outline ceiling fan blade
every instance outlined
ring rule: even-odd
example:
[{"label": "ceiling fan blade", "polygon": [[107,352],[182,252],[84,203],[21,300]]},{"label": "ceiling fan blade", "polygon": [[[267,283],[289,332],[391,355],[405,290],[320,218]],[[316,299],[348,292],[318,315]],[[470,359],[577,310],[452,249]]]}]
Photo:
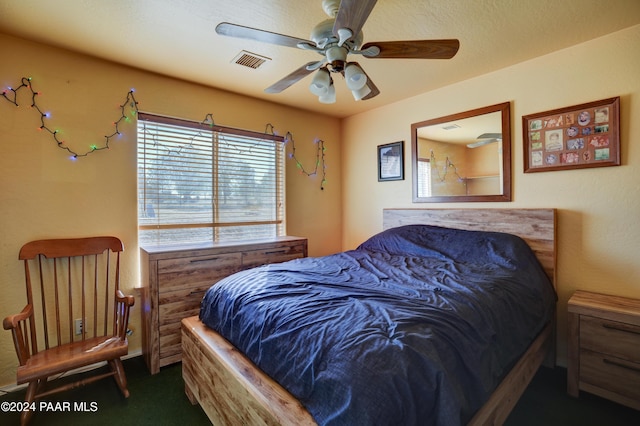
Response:
[{"label": "ceiling fan blade", "polygon": [[302,79],[316,70],[315,65],[317,64],[317,60],[306,64],[302,66],[280,80],[264,90],[267,93],[274,94],[279,93],[283,91],[292,85],[296,83]]},{"label": "ceiling fan blade", "polygon": [[351,30],[353,36],[358,35],[376,3],[378,0],[341,0],[339,9],[335,21],[333,29],[333,34],[339,38],[338,30],[343,29],[347,29]]},{"label": "ceiling fan blade", "polygon": [[225,22],[224,22],[217,25],[215,30],[217,34],[227,36],[252,40],[267,43],[285,46],[289,47],[298,48],[300,43],[315,46],[313,42],[307,40],[289,36],[239,25]]},{"label": "ceiling fan blade", "polygon": [[424,40],[402,41],[372,42],[364,44],[361,49],[362,51],[374,46],[380,48],[380,54],[373,56],[369,56],[365,53],[362,55],[369,58],[386,58],[409,59],[449,59],[456,55],[460,45],[458,39],[443,39],[441,40]]}]

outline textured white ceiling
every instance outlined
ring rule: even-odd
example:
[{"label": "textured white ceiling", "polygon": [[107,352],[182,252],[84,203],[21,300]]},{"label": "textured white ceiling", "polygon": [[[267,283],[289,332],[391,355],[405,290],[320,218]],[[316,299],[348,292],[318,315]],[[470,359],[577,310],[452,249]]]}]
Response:
[{"label": "textured white ceiling", "polygon": [[[315,52],[219,36],[214,31],[216,24],[225,21],[306,39],[314,25],[327,18],[321,7],[321,0],[57,0],[0,0],[0,32],[61,47],[150,71],[271,101],[342,117],[384,105],[580,43],[640,23],[640,0],[379,0],[363,28],[365,42],[420,39],[458,38],[462,44],[458,53],[452,60],[435,60],[357,59],[382,93],[371,100],[356,102],[341,81],[336,81],[337,103],[323,106],[308,90],[310,76],[281,93],[274,95],[265,94],[263,90],[303,64],[321,58]],[[256,71],[230,62],[243,49],[272,59]]]}]

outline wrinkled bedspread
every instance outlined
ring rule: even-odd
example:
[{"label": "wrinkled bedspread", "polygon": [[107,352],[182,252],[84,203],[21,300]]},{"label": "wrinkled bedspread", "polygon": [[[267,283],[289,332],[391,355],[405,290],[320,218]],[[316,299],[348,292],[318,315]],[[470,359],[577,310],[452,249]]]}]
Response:
[{"label": "wrinkled bedspread", "polygon": [[457,230],[419,225],[411,225],[388,230],[376,235],[354,250],[324,257],[299,259],[279,264],[273,264],[237,273],[212,286],[203,299],[200,316],[203,322],[226,338],[264,371],[295,396],[307,409],[319,424],[354,425],[465,425],[553,315],[556,298],[553,288],[534,255],[522,239],[508,234]]}]

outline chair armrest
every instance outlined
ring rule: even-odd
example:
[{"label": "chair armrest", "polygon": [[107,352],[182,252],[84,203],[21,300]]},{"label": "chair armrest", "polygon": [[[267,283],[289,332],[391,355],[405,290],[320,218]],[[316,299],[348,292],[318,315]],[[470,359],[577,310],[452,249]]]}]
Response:
[{"label": "chair armrest", "polygon": [[33,307],[31,304],[27,304],[20,313],[8,316],[3,321],[3,326],[5,330],[11,330],[14,344],[19,363],[21,366],[26,364],[31,355],[31,349],[37,353],[35,336],[32,333],[34,332],[33,323],[27,325],[26,321],[33,318]]},{"label": "chair armrest", "polygon": [[129,295],[125,296],[122,292],[121,290],[117,290],[116,295],[116,301],[119,303],[123,303],[127,306],[130,307],[134,305],[135,303],[135,299],[133,295]]},{"label": "chair armrest", "polygon": [[115,333],[121,340],[125,340],[127,335],[129,316],[130,307],[134,305],[135,301],[134,296],[130,295],[125,296],[121,290],[117,290],[116,295],[116,302],[117,308],[116,310],[118,314],[119,320],[117,321]]},{"label": "chair armrest", "polygon": [[19,322],[24,321],[32,315],[33,311],[33,305],[27,304],[20,313],[8,316],[3,320],[3,328],[6,330],[17,329]]}]

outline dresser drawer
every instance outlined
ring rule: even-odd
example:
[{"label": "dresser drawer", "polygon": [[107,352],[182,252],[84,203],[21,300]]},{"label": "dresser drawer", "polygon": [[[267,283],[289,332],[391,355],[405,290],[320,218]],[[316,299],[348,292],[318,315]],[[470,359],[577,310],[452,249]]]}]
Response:
[{"label": "dresser drawer", "polygon": [[305,253],[305,246],[301,244],[299,245],[283,245],[271,247],[267,247],[256,250],[246,251],[242,253],[242,265],[243,269],[250,268],[255,266],[273,263],[277,263],[304,257]]},{"label": "dresser drawer", "polygon": [[580,354],[580,382],[589,384],[606,390],[636,401],[640,401],[640,364],[630,362],[626,360],[587,350],[582,350]]},{"label": "dresser drawer", "polygon": [[640,364],[640,327],[630,324],[612,321],[600,318],[583,315],[580,318],[580,347],[586,349],[629,361]]},{"label": "dresser drawer", "polygon": [[160,340],[159,355],[161,359],[177,356],[181,356],[181,345],[180,322],[160,327]]},{"label": "dresser drawer", "polygon": [[159,326],[171,323],[179,323],[184,318],[199,314],[200,305],[207,288],[197,288],[193,290],[188,289],[184,290],[161,294],[159,297],[160,302],[159,307]]},{"label": "dresser drawer", "polygon": [[158,285],[160,293],[173,291],[186,288],[202,287],[203,285],[210,286],[222,278],[240,270],[241,269],[242,253],[228,253],[215,255],[165,259],[158,261]]},{"label": "dresser drawer", "polygon": [[[162,360],[170,356],[173,362],[180,359],[181,351],[181,342],[180,327],[182,319],[190,316],[199,315],[201,301],[205,292],[208,287],[202,289],[177,291],[160,294],[159,319],[159,326],[158,330],[159,340],[159,355]],[[166,364],[161,360],[161,366]]]}]

